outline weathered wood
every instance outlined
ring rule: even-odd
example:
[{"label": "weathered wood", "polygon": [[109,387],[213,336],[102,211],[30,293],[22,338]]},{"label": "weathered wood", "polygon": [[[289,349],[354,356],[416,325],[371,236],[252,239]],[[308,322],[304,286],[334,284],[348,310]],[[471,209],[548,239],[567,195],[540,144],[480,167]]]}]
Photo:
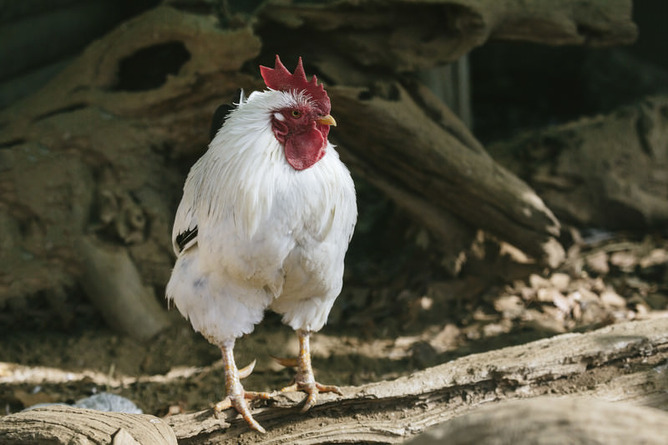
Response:
[{"label": "weathered wood", "polygon": [[[135,310],[149,318],[157,307],[153,292],[136,292],[140,287],[127,276],[140,276],[144,287],[164,288],[173,262],[170,244],[170,227],[187,166],[179,165],[206,146],[209,118],[220,102],[231,100],[238,87],[252,87],[257,80],[239,72],[244,62],[257,56],[260,42],[249,29],[221,30],[212,17],[185,13],[163,6],[130,21],[88,47],[86,51],[40,91],[0,113],[0,236],[3,247],[0,251],[0,301],[41,292],[62,292],[82,282],[93,302],[111,298],[108,307],[118,307],[117,295],[129,296],[126,309],[114,312],[121,318],[111,325],[126,326],[136,338],[145,338],[165,321],[160,312],[140,323],[129,323],[124,315]],[[117,268],[96,267],[93,258],[124,258]],[[147,71],[157,75],[142,90],[135,87]],[[95,249],[80,249],[84,238],[95,241]],[[181,61],[170,71],[160,61]],[[138,63],[139,76],[133,76],[130,68]]]},{"label": "weathered wood", "polygon": [[140,340],[148,340],[170,325],[170,321],[151,289],[144,286],[139,272],[128,254],[128,250],[120,246],[114,249],[90,237],[80,237],[75,248],[82,264],[81,285],[93,304],[98,310],[109,326],[121,333],[128,335]]},{"label": "weathered wood", "polygon": [[522,134],[511,140],[495,144],[489,150],[497,160],[523,178],[538,191],[548,205],[561,218],[575,223],[581,227],[606,227],[611,229],[657,227],[665,227],[668,222],[668,140],[668,122],[665,117],[668,110],[668,96],[655,96],[646,98],[634,105],[622,107],[606,115],[585,118],[574,122]]},{"label": "weathered wood", "polygon": [[452,445],[481,444],[496,445],[518,443],[586,444],[624,445],[635,443],[650,445],[665,445],[668,428],[668,412],[625,404],[612,404],[595,399],[580,397],[559,398],[555,397],[541,397],[534,399],[507,402],[482,408],[431,429],[407,443],[411,445],[436,445],[445,444]]},{"label": "weathered wood", "polygon": [[[543,0],[527,2],[523,0],[448,0],[417,2],[408,0],[398,0],[380,3],[370,0],[352,2],[286,2],[279,0],[268,2],[259,14],[261,20],[285,27],[286,32],[274,34],[273,39],[265,41],[270,50],[292,48],[296,51],[318,55],[324,60],[334,57],[352,61],[358,66],[372,68],[376,77],[382,73],[379,69],[394,72],[416,71],[452,62],[489,40],[519,40],[552,45],[575,45],[606,46],[632,43],[637,36],[637,29],[631,18],[632,0]],[[307,42],[299,42],[305,31],[310,35]]]},{"label": "weathered wood", "polygon": [[[249,75],[245,63],[270,62],[274,54],[303,56],[325,81],[339,85],[330,89],[341,128],[336,132],[354,169],[368,176],[404,205],[450,249],[453,271],[473,232],[482,227],[549,264],[557,264],[564,253],[555,239],[559,224],[525,184],[494,163],[471,134],[446,109],[415,88],[400,87],[402,71],[435,66],[455,59],[490,38],[520,38],[551,43],[607,44],[631,42],[635,35],[628,0],[535,2],[530,9],[520,0],[444,0],[440,2],[393,1],[388,5],[370,1],[315,4],[268,1],[248,23],[230,21],[236,28],[222,30],[216,18],[163,6],[130,20],[90,46],[73,63],[43,89],[0,113],[0,238],[2,242],[0,278],[0,301],[43,292],[60,292],[83,281],[94,282],[102,277],[83,267],[75,247],[82,236],[93,236],[112,250],[121,244],[147,287],[163,288],[173,262],[169,241],[170,226],[186,169],[206,146],[210,115],[220,103],[230,101],[239,87],[251,90],[261,87],[256,69]],[[403,100],[396,103],[389,97],[365,98],[378,85]],[[108,278],[122,282],[121,275]],[[398,108],[405,104],[411,112]]]},{"label": "weathered wood", "polygon": [[[665,365],[668,355],[668,318],[614,325],[586,334],[567,334],[526,344],[465,357],[394,380],[343,389],[343,397],[326,394],[321,396],[315,407],[305,414],[300,413],[298,407],[304,396],[295,392],[275,396],[273,406],[254,409],[254,417],[271,433],[265,442],[262,435],[251,431],[235,412],[228,410],[221,420],[214,418],[210,410],[170,417],[168,421],[182,444],[256,443],[316,444],[324,442],[347,443],[397,443],[430,427],[486,406],[493,410],[495,402],[548,395],[554,396],[578,394],[612,402],[622,401],[668,410],[668,369]],[[544,419],[544,414],[538,413],[537,418]]]},{"label": "weathered wood", "polygon": [[376,185],[407,208],[416,219],[427,226],[443,240],[448,240],[448,233],[441,234],[444,219],[439,214],[446,212],[456,215],[473,227],[483,228],[552,266],[557,266],[563,259],[565,253],[555,238],[559,233],[559,223],[537,195],[522,181],[494,161],[454,115],[423,88],[418,90],[416,101],[400,84],[389,84],[387,97],[374,96],[372,91],[356,88],[332,87],[329,91],[340,125],[345,131],[335,131],[333,137],[342,144],[344,160],[356,171],[360,171]]},{"label": "weathered wood", "polygon": [[[164,431],[164,423],[171,427],[180,444],[254,443],[258,444],[379,443],[398,443],[433,426],[442,424],[455,444],[462,428],[472,424],[489,423],[478,432],[481,436],[496,431],[502,443],[511,443],[517,431],[549,437],[549,429],[561,430],[568,423],[582,429],[580,437],[603,437],[605,419],[586,422],[585,405],[608,419],[608,434],[620,427],[627,428],[619,437],[647,438],[649,444],[664,432],[668,413],[668,317],[638,322],[628,322],[581,334],[567,334],[526,344],[468,356],[394,380],[343,388],[343,396],[321,394],[317,403],[308,413],[301,413],[299,407],[305,395],[301,393],[278,393],[272,401],[254,409],[254,416],[270,432],[265,436],[251,431],[234,410],[226,410],[218,420],[211,410],[177,415],[160,420],[144,415],[102,413],[60,406],[45,407],[0,418],[0,442],[5,443],[21,443],[31,437],[37,443],[87,443],[83,439],[91,439],[91,443],[110,443],[98,439],[125,429],[137,440],[137,431],[169,437]],[[513,410],[525,413],[509,425],[507,420]],[[536,398],[535,402],[508,405],[507,401]],[[563,406],[576,406],[567,413],[554,411]],[[536,431],[535,425],[544,425],[543,431]],[[599,443],[625,443],[605,440]],[[49,437],[60,441],[46,442]],[[639,416],[645,419],[631,422]],[[148,440],[139,443],[158,443]]]},{"label": "weathered wood", "polygon": [[104,412],[61,405],[53,405],[32,409],[0,418],[0,443],[8,445],[29,443],[35,445],[97,444],[126,445],[176,445],[177,441],[173,431],[164,420],[150,415]]}]

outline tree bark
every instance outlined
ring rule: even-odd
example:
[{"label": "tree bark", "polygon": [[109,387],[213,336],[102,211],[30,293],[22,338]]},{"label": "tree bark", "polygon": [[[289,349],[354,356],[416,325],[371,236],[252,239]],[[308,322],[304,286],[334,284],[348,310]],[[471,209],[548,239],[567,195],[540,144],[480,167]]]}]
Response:
[{"label": "tree bark", "polygon": [[[267,22],[286,28],[284,32],[274,34],[274,39],[264,41],[271,51],[291,49],[303,55],[311,53],[327,64],[343,59],[366,69],[373,69],[373,75],[420,70],[452,62],[489,40],[512,40],[554,45],[587,45],[597,47],[632,43],[637,36],[637,29],[631,18],[632,0],[548,0],[532,1],[530,5],[524,0],[446,0],[422,2],[399,0],[380,4],[371,0],[355,1],[355,8],[347,2],[320,3],[271,1],[258,13],[261,20],[260,35]],[[309,38],[304,41],[305,32]]]},{"label": "tree bark", "polygon": [[609,401],[622,401],[668,410],[668,371],[665,365],[668,355],[668,317],[654,320],[614,325],[585,334],[567,334],[526,344],[468,356],[394,380],[343,389],[343,398],[325,393],[307,414],[299,413],[298,406],[304,396],[296,393],[281,394],[275,398],[273,407],[254,409],[254,417],[272,434],[266,442],[261,441],[263,437],[249,431],[243,420],[230,410],[223,421],[214,419],[210,410],[171,417],[168,421],[182,444],[234,443],[247,440],[255,443],[278,443],[313,444],[325,442],[348,443],[397,443],[427,428],[500,401],[549,395],[554,396],[576,394]]},{"label": "tree bark", "polygon": [[[239,72],[244,62],[258,55],[260,42],[249,29],[221,30],[212,17],[183,13],[172,8],[160,7],[132,20],[95,43],[41,91],[0,113],[0,239],[0,302],[41,292],[62,294],[80,284],[112,326],[122,326],[121,331],[143,341],[167,325],[152,288],[162,293],[173,263],[170,241],[170,228],[187,165],[206,146],[208,121],[219,103],[230,101],[239,87],[253,88],[258,81]],[[127,313],[136,313],[144,323],[129,322]]]},{"label": "tree bark", "polygon": [[[305,395],[301,393],[278,393],[272,402],[253,408],[254,417],[268,430],[267,436],[252,432],[234,410],[225,411],[217,420],[211,410],[177,415],[164,419],[172,428],[180,444],[269,443],[317,444],[322,443],[398,443],[434,425],[443,424],[453,439],[461,440],[461,428],[489,421],[488,428],[477,432],[482,436],[494,431],[500,435],[500,443],[511,443],[518,430],[538,434],[553,428],[564,434],[563,425],[572,424],[581,429],[583,437],[597,437],[607,427],[611,433],[622,425],[628,425],[627,435],[655,440],[665,433],[668,405],[668,317],[651,320],[619,324],[582,334],[566,334],[526,344],[468,356],[394,380],[343,388],[343,396],[321,394],[317,403],[308,413],[300,413],[299,407]],[[29,426],[44,416],[62,413],[63,407],[46,408],[6,416],[0,424],[0,440],[4,443],[17,443],[35,433]],[[45,439],[50,429],[78,431],[85,435],[103,414],[79,410],[63,425],[39,426]],[[594,423],[578,420],[586,406],[602,410]],[[538,397],[534,404],[509,405],[502,402]],[[120,418],[146,423],[147,416],[124,414]],[[109,416],[109,429],[115,431],[119,428],[119,417]],[[525,413],[511,424],[506,425],[513,409]],[[575,404],[583,407],[557,413],[559,407],[569,407]],[[606,405],[612,402],[624,402],[635,407]],[[537,433],[531,424],[545,426],[544,430]],[[642,416],[645,420],[635,425],[629,421]],[[621,416],[628,419],[616,425]],[[544,408],[534,410],[537,403]],[[558,397],[549,401],[545,396]]]},{"label": "tree bark", "polygon": [[516,246],[554,268],[564,259],[564,250],[554,238],[559,235],[560,225],[539,197],[522,181],[495,162],[455,116],[423,87],[418,87],[415,100],[400,84],[389,84],[387,97],[374,97],[373,92],[362,89],[335,87],[329,89],[340,125],[346,131],[336,131],[333,137],[343,145],[345,159],[350,167],[359,172],[410,211],[416,220],[421,222],[449,246],[457,245],[458,240],[446,231],[450,228],[444,225],[445,213],[452,213],[472,227],[481,228]]},{"label": "tree bark", "polygon": [[450,445],[481,444],[498,445],[516,443],[532,443],[595,444],[622,445],[636,443],[651,445],[665,445],[666,438],[665,433],[668,429],[668,413],[660,410],[624,404],[613,404],[595,399],[583,397],[572,397],[560,398],[547,396],[534,399],[505,402],[476,410],[431,429],[407,443],[407,445],[437,445],[446,443]]},{"label": "tree bark", "polygon": [[528,182],[560,217],[582,227],[604,227],[615,230],[627,228],[662,228],[668,224],[668,142],[668,96],[654,96],[645,98],[634,105],[622,107],[609,114],[585,118],[578,121],[522,134],[517,137],[490,147],[490,151],[497,160]]},{"label": "tree bark", "polygon": [[28,443],[37,445],[94,444],[129,445],[176,445],[177,441],[174,432],[165,421],[151,415],[104,412],[61,405],[50,405],[3,417],[0,421],[0,442],[7,445]]}]

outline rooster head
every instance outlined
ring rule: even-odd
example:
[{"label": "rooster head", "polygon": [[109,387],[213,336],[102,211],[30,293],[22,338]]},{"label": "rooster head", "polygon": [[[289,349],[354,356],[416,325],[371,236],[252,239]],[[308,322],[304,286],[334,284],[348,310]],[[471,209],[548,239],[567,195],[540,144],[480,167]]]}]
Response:
[{"label": "rooster head", "polygon": [[306,79],[301,57],[293,74],[281,62],[277,54],[274,68],[260,66],[261,74],[268,88],[285,93],[288,97],[279,107],[271,111],[272,129],[276,138],[283,146],[287,162],[296,170],[303,170],[310,167],[323,157],[325,153],[330,126],[337,124],[330,114],[331,106],[330,100],[322,85],[318,85],[315,75],[310,81]]}]

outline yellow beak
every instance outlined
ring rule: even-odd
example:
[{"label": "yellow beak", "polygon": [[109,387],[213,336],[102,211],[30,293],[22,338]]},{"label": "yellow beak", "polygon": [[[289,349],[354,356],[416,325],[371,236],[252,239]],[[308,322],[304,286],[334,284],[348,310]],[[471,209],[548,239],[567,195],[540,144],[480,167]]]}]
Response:
[{"label": "yellow beak", "polygon": [[332,116],[328,114],[329,115],[319,117],[316,121],[318,123],[322,125],[326,125],[335,126],[337,125],[336,121]]}]

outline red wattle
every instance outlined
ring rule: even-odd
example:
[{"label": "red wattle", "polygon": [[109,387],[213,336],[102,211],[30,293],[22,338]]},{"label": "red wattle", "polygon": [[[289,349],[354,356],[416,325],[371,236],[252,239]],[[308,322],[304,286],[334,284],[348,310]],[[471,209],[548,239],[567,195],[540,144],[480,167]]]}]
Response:
[{"label": "red wattle", "polygon": [[326,141],[321,132],[314,128],[306,132],[299,134],[295,134],[289,135],[286,139],[284,149],[286,160],[295,170],[303,170],[310,167],[323,157],[325,153],[325,149]]}]

